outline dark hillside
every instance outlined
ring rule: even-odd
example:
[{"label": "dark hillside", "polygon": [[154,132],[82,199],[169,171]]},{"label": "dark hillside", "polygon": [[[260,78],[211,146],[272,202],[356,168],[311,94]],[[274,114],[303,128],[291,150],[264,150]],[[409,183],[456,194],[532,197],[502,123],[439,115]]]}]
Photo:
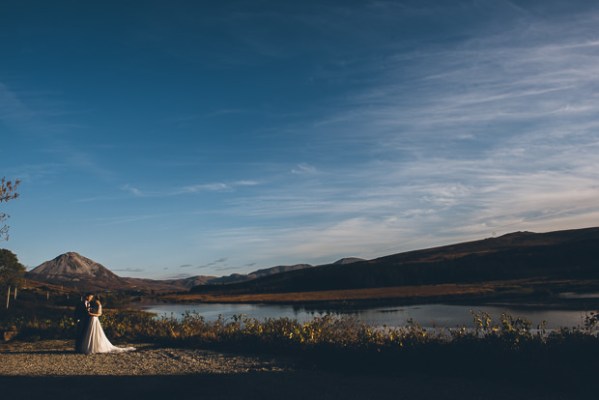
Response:
[{"label": "dark hillside", "polygon": [[361,261],[343,265],[332,264],[315,268],[293,271],[265,277],[246,282],[224,286],[208,285],[194,287],[192,291],[198,293],[266,293],[347,289],[450,283],[471,283],[487,281],[526,278],[538,278],[599,279],[599,227],[537,234],[528,232],[518,232],[494,238],[392,255],[368,261]]}]

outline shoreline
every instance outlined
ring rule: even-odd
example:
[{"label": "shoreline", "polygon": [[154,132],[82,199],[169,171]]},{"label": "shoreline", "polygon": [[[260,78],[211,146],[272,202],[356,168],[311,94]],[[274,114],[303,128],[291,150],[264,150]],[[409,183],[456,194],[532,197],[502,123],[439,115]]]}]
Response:
[{"label": "shoreline", "polygon": [[146,302],[142,305],[138,304],[130,304],[127,309],[135,311],[147,312],[145,308],[162,305],[188,305],[192,306],[206,304],[240,305],[244,304],[259,305],[273,305],[288,306],[309,311],[322,311],[365,310],[378,307],[399,307],[433,305],[473,306],[504,307],[512,309],[532,310],[585,311],[592,311],[599,310],[599,301],[594,301],[590,303],[586,301],[571,301],[558,303],[552,302],[527,302],[499,301],[495,298],[493,301],[439,298],[422,299],[401,301],[389,301],[385,299],[373,299],[361,301],[344,301],[340,302],[318,301],[291,302],[281,301],[229,301],[225,300],[211,301],[164,301]]},{"label": "shoreline", "polygon": [[[472,306],[506,306],[511,308],[569,310],[599,310],[599,283],[595,281],[539,281],[517,280],[507,281],[484,282],[473,284],[448,284],[336,290],[311,292],[263,293],[251,293],[239,294],[222,292],[210,293],[184,293],[163,295],[154,297],[152,303],[157,304],[260,304],[297,306],[308,310],[319,309],[341,310],[351,308],[356,309],[389,306],[402,306],[436,304],[442,304]],[[562,296],[565,292],[575,296]],[[148,304],[148,301],[137,304]]]}]

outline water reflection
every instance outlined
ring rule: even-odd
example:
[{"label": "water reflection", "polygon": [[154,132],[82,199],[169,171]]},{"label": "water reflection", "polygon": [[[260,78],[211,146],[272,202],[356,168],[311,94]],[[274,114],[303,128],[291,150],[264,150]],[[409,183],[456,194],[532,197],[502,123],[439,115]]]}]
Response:
[{"label": "water reflection", "polygon": [[599,299],[599,293],[579,293],[569,292],[565,292],[558,295],[562,298],[569,299]]},{"label": "water reflection", "polygon": [[309,310],[302,307],[287,305],[245,304],[162,304],[145,307],[144,310],[163,316],[181,318],[186,311],[199,313],[208,321],[216,320],[221,314],[225,319],[229,319],[236,315],[241,315],[262,320],[269,318],[281,318],[285,317],[304,322],[308,321],[317,316],[332,314],[341,316],[350,315],[365,323],[375,326],[387,326],[392,327],[406,325],[410,319],[426,328],[441,327],[472,326],[472,316],[471,311],[489,313],[496,322],[502,313],[508,313],[515,317],[522,317],[528,320],[535,326],[543,321],[547,321],[547,328],[557,328],[563,326],[573,327],[583,325],[587,311],[557,310],[544,309],[540,310],[490,306],[471,306],[438,304],[385,307],[377,307],[361,309],[325,310]]}]

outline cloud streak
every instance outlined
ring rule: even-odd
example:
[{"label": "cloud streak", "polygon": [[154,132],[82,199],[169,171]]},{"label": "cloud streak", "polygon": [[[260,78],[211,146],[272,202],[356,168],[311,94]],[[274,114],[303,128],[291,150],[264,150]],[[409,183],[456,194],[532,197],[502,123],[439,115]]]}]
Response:
[{"label": "cloud streak", "polygon": [[180,196],[188,194],[218,192],[233,192],[239,188],[255,186],[261,184],[257,181],[247,180],[242,180],[225,183],[221,182],[189,185],[170,189],[166,189],[163,191],[146,191],[130,184],[125,184],[121,186],[121,190],[134,196],[135,197],[143,197],[154,198]]},{"label": "cloud streak", "polygon": [[294,167],[291,171],[291,173],[297,175],[313,175],[318,173],[318,172],[317,168],[311,165],[305,163],[301,163]]},{"label": "cloud streak", "polygon": [[226,267],[226,263],[228,259],[229,258],[223,257],[206,264],[200,265],[195,268],[199,269],[203,269],[210,268],[222,269]]},{"label": "cloud streak", "polygon": [[[194,268],[214,271],[306,262],[317,265],[347,256],[369,258],[400,251],[523,230],[541,231],[599,225],[599,75],[598,6],[581,2],[564,9],[555,2],[466,1],[410,2],[369,1],[358,4],[344,2],[320,4],[275,2],[251,7],[208,6],[199,22],[194,7],[157,12],[150,6],[143,15],[155,15],[156,24],[132,18],[144,38],[133,41],[141,48],[107,47],[111,54],[127,54],[119,68],[89,72],[114,76],[114,87],[101,87],[82,75],[64,75],[55,81],[66,82],[63,102],[57,101],[53,82],[46,82],[17,62],[26,56],[13,57],[15,71],[45,87],[46,93],[22,90],[22,85],[0,81],[0,122],[17,142],[7,141],[16,151],[5,172],[35,180],[40,191],[28,198],[47,198],[60,213],[31,212],[30,226],[56,226],[57,221],[93,216],[94,231],[86,230],[92,249],[99,242],[138,236],[146,263],[192,273]],[[81,104],[103,110],[76,116],[87,123],[80,126],[64,104]],[[168,83],[145,86],[157,76],[172,76]],[[115,46],[128,42],[105,32]],[[139,63],[150,56],[158,61],[149,65]],[[166,258],[167,248],[181,258]],[[81,45],[91,38],[83,31]],[[105,60],[89,59],[102,67]],[[122,71],[135,71],[135,78]]]},{"label": "cloud streak", "polygon": [[119,269],[113,269],[113,271],[120,272],[145,272],[145,269],[141,268],[121,268]]},{"label": "cloud streak", "polygon": [[317,171],[309,164],[296,164],[291,175],[312,175],[310,181],[296,181],[263,190],[258,194],[228,200],[230,212],[235,215],[269,221],[261,228],[224,229],[217,237],[223,242],[255,254],[258,261],[271,258],[283,261],[286,255],[298,262],[332,261],[333,256],[355,255],[367,258],[391,252],[500,234],[515,230],[543,231],[597,225],[599,221],[599,157],[599,104],[597,92],[599,85],[599,46],[596,40],[580,41],[580,37],[592,37],[599,12],[567,18],[538,19],[530,14],[501,33],[482,32],[474,38],[453,44],[451,48],[422,48],[412,53],[389,56],[376,83],[340,102],[321,120],[311,125],[315,136],[325,132],[338,149],[350,151],[357,143],[361,152],[376,156],[349,164],[325,165]]}]

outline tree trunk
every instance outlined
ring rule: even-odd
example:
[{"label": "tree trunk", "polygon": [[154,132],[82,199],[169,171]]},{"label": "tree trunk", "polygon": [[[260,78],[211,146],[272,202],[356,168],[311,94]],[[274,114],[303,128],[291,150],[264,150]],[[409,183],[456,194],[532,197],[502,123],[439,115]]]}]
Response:
[{"label": "tree trunk", "polygon": [[13,291],[13,300],[15,300],[16,302],[17,298],[17,287],[16,285]]},{"label": "tree trunk", "polygon": [[6,305],[6,309],[8,309],[10,304],[10,300],[11,288],[9,285],[7,291]]}]

